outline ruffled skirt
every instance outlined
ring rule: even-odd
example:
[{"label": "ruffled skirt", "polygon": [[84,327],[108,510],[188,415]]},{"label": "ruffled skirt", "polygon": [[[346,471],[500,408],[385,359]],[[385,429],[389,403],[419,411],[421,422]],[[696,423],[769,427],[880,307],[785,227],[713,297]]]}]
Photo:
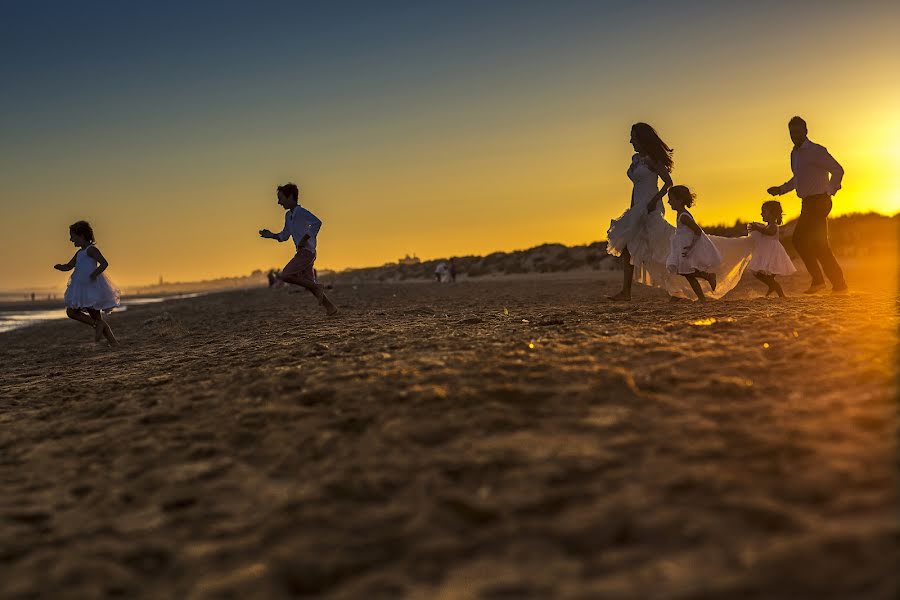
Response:
[{"label": "ruffled skirt", "polygon": [[671,239],[671,249],[667,259],[667,270],[671,273],[683,275],[701,271],[707,272],[715,270],[722,262],[722,256],[716,247],[705,233],[701,233],[696,242],[688,254],[684,257],[684,249],[693,241],[695,234],[687,230],[683,235],[678,229]]},{"label": "ruffled skirt", "polygon": [[634,281],[651,286],[662,287],[667,277],[665,264],[670,248],[670,241],[674,228],[664,219],[661,210],[648,214],[644,205],[638,205],[627,210],[619,218],[612,221],[607,232],[607,252],[611,255],[620,257],[627,247],[630,255],[630,261],[634,268]]},{"label": "ruffled skirt", "polygon": [[769,239],[763,238],[759,232],[753,232],[750,237],[755,241],[752,258],[747,267],[751,272],[757,272],[765,274],[787,276],[796,272],[796,268],[780,241],[774,236]]},{"label": "ruffled skirt", "polygon": [[120,291],[105,274],[101,273],[93,282],[88,278],[70,278],[64,297],[65,304],[68,308],[83,309],[92,309],[108,311],[120,306]]},{"label": "ruffled skirt", "polygon": [[[711,235],[706,236],[721,258],[721,262],[713,268],[701,269],[715,273],[717,281],[717,287],[715,291],[710,290],[708,282],[702,280],[698,280],[707,298],[720,299],[737,286],[750,261],[753,249],[753,243],[748,237],[730,238]],[[664,287],[673,296],[695,300],[696,298],[686,278],[680,275],[673,274]]]}]

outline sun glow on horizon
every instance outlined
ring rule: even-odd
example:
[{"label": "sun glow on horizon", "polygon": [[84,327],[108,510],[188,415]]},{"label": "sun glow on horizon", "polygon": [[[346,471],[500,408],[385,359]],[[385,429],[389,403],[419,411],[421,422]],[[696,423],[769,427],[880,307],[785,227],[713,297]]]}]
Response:
[{"label": "sun glow on horizon", "polygon": [[[630,206],[628,127],[637,120],[652,123],[675,150],[674,179],[698,192],[697,219],[708,226],[758,219],[766,188],[790,177],[787,120],[795,113],[808,119],[811,140],[826,146],[847,171],[842,189],[835,197],[832,216],[859,212],[900,213],[900,118],[900,84],[888,74],[900,72],[900,4],[821,4],[814,12],[794,3],[775,3],[765,12],[750,4],[680,5],[649,1],[641,6],[667,24],[661,35],[645,39],[645,24],[608,3],[535,3],[529,10],[511,11],[500,3],[425,3],[413,10],[360,3],[352,11],[323,4],[289,3],[267,9],[216,10],[218,36],[195,35],[209,26],[209,12],[200,5],[132,4],[113,13],[92,5],[20,3],[10,12],[4,50],[10,57],[8,93],[0,95],[1,237],[16,259],[0,261],[0,279],[6,289],[63,287],[67,278],[50,267],[73,256],[66,227],[77,219],[91,220],[115,281],[122,286],[235,277],[285,264],[290,246],[259,239],[257,229],[279,227],[283,217],[274,200],[274,186],[293,180],[301,186],[304,204],[323,220],[317,267],[336,270],[385,264],[409,253],[427,259],[526,249],[545,243],[586,244],[604,239],[610,221]],[[798,217],[801,201],[792,193],[782,197],[786,220]],[[272,36],[283,23],[305,23],[304,35]],[[67,47],[35,47],[32,40],[66,35]],[[823,43],[820,31],[841,31]]]}]

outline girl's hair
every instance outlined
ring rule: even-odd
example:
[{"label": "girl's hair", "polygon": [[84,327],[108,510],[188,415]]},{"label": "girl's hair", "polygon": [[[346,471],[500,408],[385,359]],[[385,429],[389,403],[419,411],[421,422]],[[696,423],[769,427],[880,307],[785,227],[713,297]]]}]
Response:
[{"label": "girl's hair", "polygon": [[295,200],[299,200],[299,189],[297,185],[289,182],[289,183],[282,185],[277,186],[277,191],[283,193],[286,197],[291,198]]},{"label": "girl's hair", "polygon": [[690,191],[689,187],[682,185],[674,185],[668,191],[668,196],[675,198],[680,198],[686,207],[691,207],[696,199],[696,194]]},{"label": "girl's hair", "polygon": [[654,128],[647,123],[639,122],[632,125],[632,131],[637,141],[642,152],[647,154],[651,159],[659,165],[665,168],[667,172],[671,172],[674,166],[674,161],[672,155],[674,150],[664,143]]},{"label": "girl's hair", "polygon": [[93,229],[87,221],[81,220],[74,223],[69,227],[70,233],[79,235],[90,243],[95,241]]},{"label": "girl's hair", "polygon": [[777,215],[776,220],[777,225],[781,225],[783,221],[783,210],[781,205],[779,201],[775,200],[770,200],[763,203],[761,209],[762,211],[771,210]]}]

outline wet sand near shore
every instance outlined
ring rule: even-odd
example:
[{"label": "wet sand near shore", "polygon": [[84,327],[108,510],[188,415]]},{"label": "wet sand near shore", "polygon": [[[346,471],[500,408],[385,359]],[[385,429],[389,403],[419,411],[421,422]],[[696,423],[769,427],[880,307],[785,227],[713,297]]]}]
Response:
[{"label": "wet sand near shore", "polygon": [[[122,348],[94,347],[88,327],[65,321],[40,324],[0,335],[0,596],[7,598],[412,598],[421,599],[636,598],[896,598],[900,587],[900,520],[898,516],[897,303],[895,280],[844,294],[765,300],[750,277],[727,300],[707,304],[671,303],[658,291],[637,289],[631,305],[598,300],[616,289],[617,274],[466,281],[456,285],[341,285],[331,293],[343,313],[329,320],[307,294],[263,289],[229,292],[141,307],[110,317]],[[785,285],[795,295],[807,280],[800,274]]]}]

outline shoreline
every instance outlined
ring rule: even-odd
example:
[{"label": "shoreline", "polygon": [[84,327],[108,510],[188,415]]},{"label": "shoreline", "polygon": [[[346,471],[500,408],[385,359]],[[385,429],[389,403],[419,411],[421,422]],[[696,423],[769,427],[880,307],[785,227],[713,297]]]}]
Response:
[{"label": "shoreline", "polygon": [[[0,335],[7,334],[11,332],[43,323],[63,320],[67,318],[65,305],[54,302],[47,307],[34,307],[24,310],[4,310],[4,306],[0,304]],[[144,306],[180,300],[188,300],[204,296],[214,292],[199,292],[164,296],[125,297],[120,306],[107,314],[124,313]]]}]

